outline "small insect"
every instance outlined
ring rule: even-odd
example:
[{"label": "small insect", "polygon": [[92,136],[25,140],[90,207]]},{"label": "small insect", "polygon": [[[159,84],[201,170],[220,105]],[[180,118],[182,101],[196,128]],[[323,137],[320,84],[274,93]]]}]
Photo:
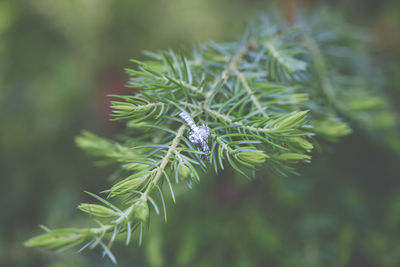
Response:
[{"label": "small insect", "polygon": [[200,144],[202,148],[202,149],[205,153],[205,157],[207,161],[209,161],[210,153],[210,151],[208,145],[205,140],[207,139],[210,133],[208,127],[204,124],[198,127],[194,122],[193,120],[188,113],[183,111],[178,115],[190,126],[191,130],[189,134],[189,140],[194,144]]}]

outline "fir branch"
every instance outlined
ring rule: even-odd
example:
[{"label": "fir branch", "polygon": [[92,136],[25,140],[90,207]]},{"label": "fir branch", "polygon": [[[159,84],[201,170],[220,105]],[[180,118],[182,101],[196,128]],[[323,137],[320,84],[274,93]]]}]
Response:
[{"label": "fir branch", "polygon": [[[210,168],[216,172],[229,166],[236,172],[251,178],[257,167],[264,166],[274,173],[281,175],[296,173],[293,165],[300,162],[310,162],[315,133],[329,140],[335,140],[351,132],[347,124],[341,121],[335,110],[327,107],[327,103],[332,103],[343,113],[348,112],[341,103],[341,96],[328,77],[328,68],[336,69],[338,73],[344,66],[334,64],[326,57],[317,39],[313,39],[297,28],[288,29],[286,24],[275,20],[275,27],[270,27],[271,21],[261,19],[258,25],[252,24],[240,40],[234,43],[201,45],[193,49],[193,53],[187,57],[182,54],[178,55],[171,51],[147,54],[151,59],[145,62],[133,60],[138,68],[126,70],[130,78],[127,86],[140,89],[135,95],[117,96],[121,101],[111,101],[113,120],[126,121],[128,132],[121,142],[107,140],[86,132],[76,140],[78,145],[92,154],[118,166],[117,181],[108,189],[102,192],[107,194],[107,199],[88,193],[101,204],[84,203],[78,206],[80,210],[93,216],[100,225],[96,227],[79,229],[73,228],[51,230],[26,242],[27,246],[65,249],[86,242],[82,249],[100,246],[108,257],[115,262],[115,258],[110,250],[118,235],[123,235],[129,243],[135,230],[139,229],[139,244],[143,236],[143,227],[149,222],[150,204],[157,214],[161,213],[157,202],[161,202],[166,222],[166,209],[163,187],[165,183],[175,203],[174,185],[169,178],[175,176],[175,183],[185,182],[189,187],[200,180],[201,176]],[[205,162],[201,157],[204,153],[186,137],[189,129],[178,115],[183,111],[187,112],[198,126],[204,122],[210,129],[210,136],[207,140],[210,150],[210,162]],[[365,106],[353,102],[353,107],[364,110]],[[318,97],[321,86],[325,98]],[[136,137],[130,136],[133,128]],[[370,100],[372,106],[379,102]],[[109,237],[108,246],[103,242]]]}]

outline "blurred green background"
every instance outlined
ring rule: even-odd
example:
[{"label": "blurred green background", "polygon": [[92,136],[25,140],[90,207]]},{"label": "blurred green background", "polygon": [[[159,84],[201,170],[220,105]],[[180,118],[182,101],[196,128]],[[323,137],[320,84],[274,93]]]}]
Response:
[{"label": "blurred green background", "polygon": [[[261,11],[266,11],[271,1],[288,16],[303,8],[315,9],[323,5],[330,12],[339,12],[351,22],[371,30],[373,41],[372,51],[387,80],[384,92],[391,100],[395,110],[400,113],[400,1],[392,0],[322,1],[200,0],[137,0],[133,1],[91,0],[54,1],[50,0],[1,0],[0,6],[0,266],[112,266],[110,260],[101,258],[100,251],[70,252],[58,254],[22,247],[25,240],[41,232],[37,225],[42,223],[50,227],[82,226],[87,222],[75,207],[87,198],[82,191],[99,192],[107,187],[107,180],[112,171],[94,166],[93,161],[75,146],[74,139],[84,128],[103,136],[112,136],[123,126],[109,121],[108,94],[123,93],[127,77],[123,70],[130,58],[142,58],[141,50],[176,49],[198,42],[234,40],[235,36],[242,33],[245,24]],[[400,266],[400,154],[383,140],[366,135],[362,129],[355,129],[354,133],[321,153],[314,153],[312,164],[300,168],[301,177],[261,177],[249,184],[227,172],[215,181],[205,179],[190,192],[181,192],[176,206],[169,208],[169,223],[164,225],[159,217],[152,220],[152,230],[146,234],[143,247],[116,245],[113,250],[121,266]]]}]

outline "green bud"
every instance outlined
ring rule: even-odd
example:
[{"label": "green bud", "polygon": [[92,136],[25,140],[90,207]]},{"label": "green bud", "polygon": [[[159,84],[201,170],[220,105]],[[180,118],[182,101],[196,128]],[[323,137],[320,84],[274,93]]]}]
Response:
[{"label": "green bud", "polygon": [[141,171],[147,168],[148,166],[148,164],[136,163],[126,163],[128,164],[123,164],[123,168],[130,171]]},{"label": "green bud", "polygon": [[309,150],[313,149],[313,145],[305,139],[300,137],[293,137],[289,140],[297,146],[303,149],[308,151]]},{"label": "green bud", "polygon": [[291,161],[296,161],[307,160],[311,159],[311,156],[303,154],[295,153],[284,153],[277,156],[277,159]]},{"label": "green bud", "polygon": [[81,203],[78,207],[80,210],[94,216],[99,217],[113,217],[117,215],[118,215],[115,211],[111,209],[101,205],[95,204]]},{"label": "green bud", "polygon": [[304,111],[301,111],[291,114],[283,116],[276,121],[275,126],[278,129],[286,129],[295,127],[303,122],[306,118],[306,116],[308,112],[308,110]]},{"label": "green bud", "polygon": [[183,180],[187,178],[191,173],[191,171],[189,167],[183,163],[182,162],[178,164],[178,173],[181,180]]},{"label": "green bud", "polygon": [[347,105],[349,109],[351,109],[353,111],[366,110],[371,109],[375,109],[383,107],[385,105],[385,101],[383,98],[379,97],[371,97],[365,98],[367,97],[362,97],[360,98],[351,100]]},{"label": "green bud", "polygon": [[149,208],[146,200],[139,200],[135,205],[135,212],[134,214],[135,218],[136,218],[143,222],[146,222],[149,216]]},{"label": "green bud", "polygon": [[122,180],[114,185],[109,191],[111,196],[120,195],[128,192],[131,190],[137,190],[146,180],[151,174],[150,172],[142,172],[130,176]]},{"label": "green bud", "polygon": [[77,245],[85,240],[89,232],[86,228],[82,229],[72,228],[67,228],[63,229],[59,229],[50,231],[47,233],[31,238],[23,244],[28,247],[38,247],[50,249],[53,249],[65,247],[69,245]]},{"label": "green bud", "polygon": [[337,141],[340,137],[344,136],[349,135],[352,131],[348,124],[343,122],[340,122],[332,120],[319,120],[314,123],[314,130],[317,134],[330,141]]},{"label": "green bud", "polygon": [[252,165],[264,163],[267,157],[269,156],[264,153],[265,152],[254,150],[239,150],[235,155],[236,158],[241,162],[246,165]]}]

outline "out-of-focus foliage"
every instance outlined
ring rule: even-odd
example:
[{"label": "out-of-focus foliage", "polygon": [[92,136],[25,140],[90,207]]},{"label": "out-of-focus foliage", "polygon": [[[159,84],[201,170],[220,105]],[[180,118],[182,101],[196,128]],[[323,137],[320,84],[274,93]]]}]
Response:
[{"label": "out-of-focus foliage", "polygon": [[[97,254],[84,256],[73,252],[60,256],[22,248],[22,242],[33,234],[32,230],[39,221],[52,226],[85,225],[76,218],[71,203],[83,202],[81,191],[85,189],[96,192],[104,190],[97,185],[104,184],[108,171],[99,172],[73,145],[73,139],[83,127],[100,132],[110,132],[100,118],[109,111],[102,108],[110,104],[101,96],[122,87],[119,72],[126,64],[126,58],[138,57],[137,51],[144,49],[158,49],[206,39],[230,40],[233,32],[240,32],[241,22],[263,4],[246,1],[178,1],[159,2],[147,1],[63,1],[73,3],[75,9],[54,1],[1,1],[0,6],[0,202],[2,206],[0,236],[0,265],[9,266],[108,266],[108,262],[99,259]],[[313,156],[313,164],[300,170],[301,177],[288,178],[260,177],[250,186],[228,171],[217,181],[203,181],[186,195],[183,189],[176,191],[177,205],[169,208],[169,224],[160,224],[160,218],[152,218],[152,230],[148,233],[142,249],[116,245],[120,266],[143,265],[192,265],[221,266],[230,261],[242,266],[261,265],[296,266],[397,266],[399,262],[399,208],[398,153],[399,140],[397,131],[385,132],[370,129],[366,139],[364,129],[376,125],[367,122],[355,128],[355,133],[327,152]],[[371,85],[378,82],[392,105],[392,111],[398,114],[400,93],[399,66],[399,1],[336,1],[336,11],[356,23],[373,28],[373,44],[367,46],[373,54],[373,65],[381,70],[371,74]],[[335,11],[332,7],[327,9],[328,14]]]}]

